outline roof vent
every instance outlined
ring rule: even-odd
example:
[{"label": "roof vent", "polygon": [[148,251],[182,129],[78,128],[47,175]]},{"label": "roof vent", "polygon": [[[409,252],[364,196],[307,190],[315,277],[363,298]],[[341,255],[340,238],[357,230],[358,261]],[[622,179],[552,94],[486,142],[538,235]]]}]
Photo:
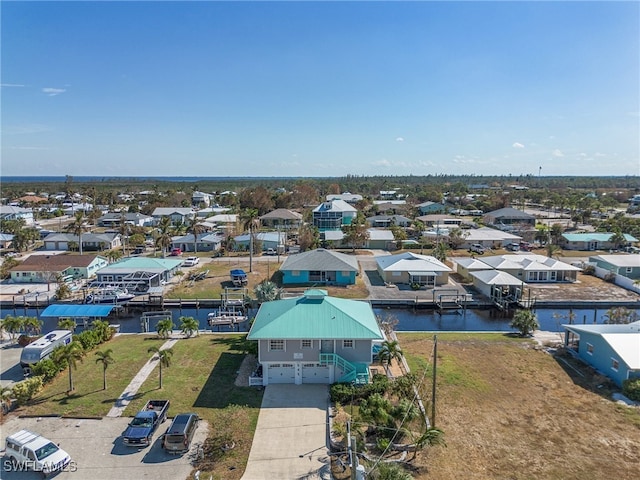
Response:
[{"label": "roof vent", "polygon": [[327,290],[319,289],[309,289],[304,292],[304,297],[308,299],[322,299],[328,295],[328,291]]}]

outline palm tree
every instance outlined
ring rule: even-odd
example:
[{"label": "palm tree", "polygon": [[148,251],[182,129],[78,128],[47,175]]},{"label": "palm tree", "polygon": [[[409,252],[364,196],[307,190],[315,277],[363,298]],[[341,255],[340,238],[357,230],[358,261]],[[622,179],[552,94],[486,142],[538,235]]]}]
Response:
[{"label": "palm tree", "polygon": [[15,340],[16,334],[23,330],[24,322],[24,317],[22,316],[15,317],[9,314],[3,321],[2,325],[4,329],[10,336],[12,341]]},{"label": "palm tree", "polygon": [[171,234],[172,230],[172,226],[170,217],[163,217],[158,225],[159,231],[158,237],[156,239],[156,247],[161,248],[163,258],[166,257],[166,252],[167,248],[171,245],[172,239]]},{"label": "palm tree", "polygon": [[178,319],[181,321],[181,331],[188,339],[192,336],[194,332],[198,335],[199,326],[199,322],[193,317],[187,317],[183,316]]},{"label": "palm tree", "polygon": [[444,431],[436,427],[428,427],[424,433],[414,442],[414,446],[415,446],[413,458],[415,458],[417,451],[422,449],[427,446],[436,446],[440,445],[446,447],[444,436]]},{"label": "palm tree", "polygon": [[252,272],[253,247],[254,235],[254,231],[259,225],[258,210],[253,208],[246,208],[240,215],[240,220],[242,224],[244,231],[249,231],[249,250],[250,256],[249,271]]},{"label": "palm tree", "polygon": [[66,361],[69,370],[69,392],[73,391],[74,387],[72,375],[72,369],[76,369],[76,363],[79,359],[81,363],[85,353],[82,346],[79,342],[74,340],[67,345],[59,347],[52,353],[52,355],[54,362],[59,363]]},{"label": "palm tree", "polygon": [[561,252],[561,247],[555,244],[551,243],[547,243],[545,247],[547,256],[552,259],[560,250]]},{"label": "palm tree", "polygon": [[101,363],[103,368],[103,390],[107,389],[106,373],[108,365],[109,365],[115,362],[115,359],[111,355],[113,349],[108,349],[104,351],[98,351],[94,353],[98,358],[96,359],[96,363]]},{"label": "palm tree", "polygon": [[173,329],[174,325],[172,319],[168,318],[159,321],[156,328],[159,337],[164,338],[168,338]]},{"label": "palm tree", "polygon": [[379,462],[376,466],[374,471],[370,472],[370,478],[373,480],[413,480],[414,478],[411,474],[404,469],[402,465],[395,463],[391,463]]},{"label": "palm tree", "polygon": [[111,264],[123,257],[123,251],[118,249],[111,249],[107,251],[104,254]]},{"label": "palm tree", "polygon": [[258,303],[262,303],[279,299],[281,296],[281,291],[274,282],[268,280],[264,280],[255,286],[254,290]]},{"label": "palm tree", "polygon": [[65,330],[69,330],[73,332],[74,332],[77,326],[76,321],[71,318],[64,318],[58,321],[58,328]]},{"label": "palm tree", "polygon": [[513,319],[510,325],[511,328],[515,328],[519,330],[522,337],[528,336],[532,334],[534,330],[538,329],[539,325],[537,319],[537,315],[531,310],[518,310],[514,315]]},{"label": "palm tree", "polygon": [[162,371],[163,367],[169,367],[171,358],[174,352],[172,348],[162,349],[155,347],[148,347],[148,352],[152,352],[158,354],[159,366],[159,388],[162,389],[163,384],[163,380]]},{"label": "palm tree", "polygon": [[383,365],[390,365],[395,358],[399,363],[402,359],[402,351],[397,340],[387,341],[382,342],[381,347],[378,353],[378,357]]},{"label": "palm tree", "polygon": [[37,317],[24,317],[23,326],[26,333],[30,336],[35,336],[41,333],[42,323]]},{"label": "palm tree", "polygon": [[433,250],[433,256],[441,262],[445,262],[448,254],[449,248],[448,244],[444,240],[439,240]]},{"label": "palm tree", "polygon": [[205,230],[205,227],[198,222],[197,214],[195,212],[192,217],[189,221],[186,228],[187,233],[193,234],[194,238],[194,253],[198,254],[197,253],[197,245],[198,235],[202,234]]},{"label": "palm tree", "polygon": [[82,245],[82,234],[87,230],[85,219],[85,213],[81,210],[77,210],[74,215],[74,220],[67,226],[67,230],[78,237],[78,242],[80,256],[83,254]]}]

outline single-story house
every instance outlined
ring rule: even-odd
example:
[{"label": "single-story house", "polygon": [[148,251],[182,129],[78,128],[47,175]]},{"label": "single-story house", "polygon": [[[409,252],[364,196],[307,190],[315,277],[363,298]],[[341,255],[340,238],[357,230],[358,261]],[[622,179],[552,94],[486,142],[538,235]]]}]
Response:
[{"label": "single-story house", "polygon": [[357,209],[343,200],[327,200],[313,209],[313,225],[318,228],[320,232],[327,230],[339,230],[343,227],[351,224],[357,213]]},{"label": "single-story house", "polygon": [[0,248],[4,249],[9,248],[11,247],[14,236],[15,235],[4,233],[0,233]]},{"label": "single-story house", "polygon": [[435,258],[435,257],[408,252],[404,252],[396,255],[381,256],[376,257],[377,269],[384,282],[394,284],[411,284],[416,283],[424,286],[433,287],[447,284],[449,275],[451,269],[446,265]]},{"label": "single-story house", "polygon": [[594,264],[598,267],[605,269],[613,273],[624,276],[631,279],[640,279],[640,254],[619,254],[615,255],[604,255],[590,256],[588,263]]},{"label": "single-story house", "polygon": [[57,282],[59,278],[74,279],[89,279],[96,276],[97,272],[108,265],[108,260],[104,257],[97,255],[72,255],[62,254],[60,255],[31,255],[18,265],[9,270],[11,277],[11,282],[16,283],[50,283]]},{"label": "single-story house", "polygon": [[197,235],[197,246],[194,240],[194,234],[189,234],[181,236],[172,237],[171,248],[179,248],[184,252],[206,252],[219,251],[224,240],[224,235],[217,233],[203,233]]},{"label": "single-story house", "polygon": [[612,233],[562,233],[560,241],[560,246],[565,249],[570,250],[592,251],[595,250],[607,250],[627,246],[639,241],[630,234],[623,234],[625,241],[623,244],[617,245],[610,239],[615,235]]},{"label": "single-story house", "polygon": [[283,274],[282,284],[297,284],[320,283],[330,285],[354,285],[359,271],[359,265],[357,259],[353,256],[334,251],[322,249],[316,249],[288,256],[279,269]]},{"label": "single-story house", "polygon": [[486,264],[491,268],[509,273],[523,282],[536,283],[575,282],[580,268],[552,258],[541,255],[528,253],[526,254],[512,254],[493,256],[487,256],[476,259]]},{"label": "single-story house", "polygon": [[[363,248],[377,249],[386,249],[395,248],[396,245],[394,236],[392,231],[381,229],[368,229],[367,234],[368,236]],[[341,230],[327,230],[319,234],[326,244],[337,248],[352,248],[352,246],[345,241],[345,233]]]},{"label": "single-story house", "polygon": [[153,217],[136,212],[119,213],[117,212],[110,212],[98,218],[97,222],[99,226],[112,228],[120,226],[123,220],[127,224],[139,227],[144,227],[151,226],[155,223]]},{"label": "single-story house", "polygon": [[[254,241],[258,241],[262,243],[262,250],[266,250],[270,248],[277,249],[278,247],[286,244],[286,232],[259,232],[254,234]],[[250,234],[248,233],[234,237],[236,248],[240,250],[248,250],[250,242]]]},{"label": "single-story house", "polygon": [[411,226],[413,222],[410,218],[400,215],[374,215],[376,216],[367,217],[366,220],[372,227],[376,227],[387,228],[393,225],[401,227],[407,227]]},{"label": "single-story house", "polygon": [[452,260],[456,272],[466,280],[472,280],[473,278],[472,273],[485,270],[494,270],[493,267],[482,261],[481,257],[453,257]]},{"label": "single-story house", "polygon": [[327,194],[325,198],[328,201],[338,200],[353,204],[357,203],[363,199],[362,195],[356,194],[352,194],[347,192],[340,194]]},{"label": "single-story house", "polygon": [[234,227],[238,222],[238,214],[229,214],[221,213],[207,217],[206,218],[206,222],[217,225],[221,228]]},{"label": "single-story house", "polygon": [[446,208],[444,204],[430,201],[427,201],[416,205],[416,207],[421,215],[444,213]]},{"label": "single-story house", "polygon": [[194,214],[194,210],[192,208],[176,207],[156,207],[152,213],[152,217],[155,219],[155,223],[158,224],[163,217],[169,217],[172,223],[186,223],[193,218]]},{"label": "single-story house", "polygon": [[183,262],[184,259],[142,257],[130,257],[111,264],[101,269],[97,273],[97,281],[102,283],[113,284],[118,284],[132,289],[137,287],[144,283],[146,287],[157,287],[170,280]]},{"label": "single-story house", "polygon": [[33,213],[32,209],[28,208],[24,208],[16,206],[0,205],[0,219],[5,220],[12,220],[23,219],[26,226],[30,226],[34,225],[34,220]]},{"label": "single-story house", "polygon": [[[120,233],[82,233],[82,251],[101,251],[116,248],[122,246],[121,237]],[[57,233],[56,232],[48,234],[44,239],[44,250],[61,250],[66,251],[70,250],[70,244],[79,245],[79,236],[69,233]]]},{"label": "single-story house", "polygon": [[565,346],[582,360],[593,367],[599,372],[610,378],[620,387],[625,379],[640,378],[640,321],[627,324],[563,325],[565,332]]},{"label": "single-story house", "polygon": [[482,227],[475,229],[466,229],[463,234],[464,242],[460,246],[460,248],[468,248],[474,244],[479,244],[487,248],[501,248],[506,246],[511,243],[520,243],[523,237],[489,227]]},{"label": "single-story house", "polygon": [[280,228],[284,230],[299,229],[303,222],[303,215],[297,212],[288,209],[280,208],[261,216],[260,220],[263,226],[273,228]]},{"label": "single-story house", "polygon": [[304,296],[262,303],[247,338],[258,342],[258,361],[262,368],[262,385],[277,383],[303,384],[310,383],[330,384],[336,382],[355,383],[367,383],[369,378],[369,366],[373,360],[373,342],[384,339],[373,310],[367,302],[330,297],[325,290],[313,289],[305,292]]},{"label": "single-story house", "polygon": [[517,225],[528,225],[535,226],[536,222],[536,217],[515,208],[508,207],[486,213],[483,217],[486,224],[495,226],[502,229],[507,229],[512,226]]},{"label": "single-story house", "polygon": [[464,219],[460,218],[451,217],[450,215],[440,214],[430,214],[417,217],[416,219],[423,223],[427,227],[433,227],[437,228],[444,227],[452,228],[459,227],[465,222]]}]

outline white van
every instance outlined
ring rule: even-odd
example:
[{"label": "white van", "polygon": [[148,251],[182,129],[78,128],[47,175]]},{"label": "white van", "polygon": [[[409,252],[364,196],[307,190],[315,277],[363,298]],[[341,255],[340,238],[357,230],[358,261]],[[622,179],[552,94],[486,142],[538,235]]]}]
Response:
[{"label": "white van", "polygon": [[64,470],[71,463],[71,459],[68,453],[63,450],[57,445],[39,434],[26,430],[22,430],[7,437],[5,447],[5,459],[9,461],[13,470],[30,470],[42,473],[45,477],[57,471]]}]

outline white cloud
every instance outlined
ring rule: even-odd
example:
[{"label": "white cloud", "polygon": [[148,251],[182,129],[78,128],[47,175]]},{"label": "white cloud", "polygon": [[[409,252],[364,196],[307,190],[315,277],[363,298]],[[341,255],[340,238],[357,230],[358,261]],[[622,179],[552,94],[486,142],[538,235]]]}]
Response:
[{"label": "white cloud", "polygon": [[560,158],[565,156],[564,155],[561,150],[557,149],[556,149],[552,152],[552,156]]},{"label": "white cloud", "polygon": [[402,137],[397,137],[396,140],[396,142],[404,142],[404,138]]},{"label": "white cloud", "polygon": [[512,147],[515,148],[524,148],[526,147],[522,144],[518,142],[516,142],[512,144]]},{"label": "white cloud", "polygon": [[66,89],[56,88],[50,87],[46,87],[42,89],[42,92],[48,95],[49,96],[55,96],[66,92]]},{"label": "white cloud", "polygon": [[3,87],[25,87],[25,85],[21,84],[16,84],[2,83],[0,86]]},{"label": "white cloud", "polygon": [[372,163],[374,164],[372,165],[377,166],[385,167],[387,168],[392,166],[390,161],[384,158],[380,160]]}]

